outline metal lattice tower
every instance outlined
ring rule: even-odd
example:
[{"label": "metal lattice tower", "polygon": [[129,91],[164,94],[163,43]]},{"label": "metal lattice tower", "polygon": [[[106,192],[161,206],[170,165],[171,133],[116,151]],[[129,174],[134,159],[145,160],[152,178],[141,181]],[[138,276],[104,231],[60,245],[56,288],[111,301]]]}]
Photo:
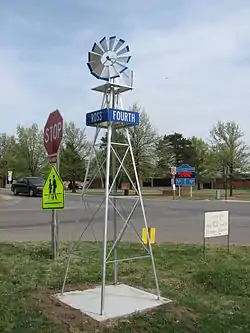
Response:
[{"label": "metal lattice tower", "polygon": [[[104,314],[104,308],[106,277],[106,267],[108,263],[113,263],[114,267],[114,284],[118,284],[118,262],[133,259],[139,259],[148,256],[151,260],[157,293],[156,297],[160,299],[160,294],[158,280],[152,248],[149,237],[148,224],[145,210],[134,156],[128,127],[139,125],[139,113],[131,111],[124,110],[121,95],[122,94],[133,89],[132,72],[126,77],[131,79],[128,85],[119,83],[119,79],[124,79],[121,74],[126,71],[121,67],[121,72],[118,77],[110,77],[111,70],[104,67],[101,71],[99,68],[99,78],[108,82],[92,89],[103,94],[101,109],[86,114],[86,125],[96,128],[85,175],[84,183],[84,187],[81,198],[86,208],[86,201],[89,196],[88,191],[97,174],[102,178],[102,173],[106,161],[105,178],[102,182],[105,190],[100,204],[96,210],[89,218],[88,222],[79,238],[72,244],[64,280],[62,291],[63,294],[70,263],[70,259],[73,249],[82,238],[87,229],[91,226],[97,213],[102,205],[104,206],[104,213],[102,261],[102,276],[101,295],[100,314]],[[140,257],[120,259],[117,256],[117,249],[125,231],[128,227],[134,230],[138,240],[142,245],[145,250],[146,255]],[[146,230],[148,242],[147,247],[143,242],[138,232],[131,221],[136,208],[140,204],[144,226]],[[118,177],[122,171],[126,175],[136,195],[126,196],[122,196],[118,191]],[[101,129],[105,129],[107,138],[106,149],[106,158],[103,162],[99,162],[96,149]],[[135,201],[130,210],[129,214],[125,217],[123,213],[118,207],[117,203],[125,200],[131,200]],[[108,227],[111,220],[113,224],[113,244],[107,254]],[[114,52],[125,52],[119,49],[119,44],[121,48],[123,40],[119,40],[117,44],[110,36],[111,40],[105,41],[106,45],[112,45],[113,49],[117,50],[110,54],[115,57]],[[117,142],[117,130],[122,129],[124,132],[125,142]],[[126,170],[125,160],[130,157],[132,164],[132,175]],[[121,218],[123,225],[120,231],[117,233],[117,217]],[[125,149],[124,155],[120,157],[116,149],[121,146]],[[92,162],[95,157],[96,161],[96,169],[94,173],[90,171]],[[91,72],[97,71],[92,62]],[[96,52],[98,46],[95,42],[93,48]],[[109,61],[112,63],[111,57],[107,56]],[[104,40],[99,42],[104,45]],[[113,253],[113,260],[110,259]],[[92,75],[97,76],[96,72]],[[129,50],[127,46],[125,49]],[[86,181],[90,178],[89,182]]]}]

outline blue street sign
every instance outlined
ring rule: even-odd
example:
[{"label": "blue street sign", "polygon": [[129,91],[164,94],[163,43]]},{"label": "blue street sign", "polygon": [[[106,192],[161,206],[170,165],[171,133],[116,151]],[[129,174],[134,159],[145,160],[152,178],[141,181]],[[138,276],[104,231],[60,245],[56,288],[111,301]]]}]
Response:
[{"label": "blue street sign", "polygon": [[107,128],[107,123],[112,122],[123,124],[127,126],[134,126],[139,125],[139,113],[137,112],[130,111],[118,109],[104,108],[106,109],[103,109],[92,112],[86,114],[86,125],[88,126],[92,126],[94,127],[98,125],[106,124],[105,128],[106,126]]},{"label": "blue street sign", "polygon": [[176,168],[176,177],[175,175],[176,186],[195,186],[195,168],[190,166],[186,164],[184,164]]},{"label": "blue street sign", "polygon": [[108,113],[105,111],[108,109],[102,109],[100,110],[99,110],[92,112],[86,114],[86,124],[87,126],[91,126],[105,122],[109,121],[108,120]]}]

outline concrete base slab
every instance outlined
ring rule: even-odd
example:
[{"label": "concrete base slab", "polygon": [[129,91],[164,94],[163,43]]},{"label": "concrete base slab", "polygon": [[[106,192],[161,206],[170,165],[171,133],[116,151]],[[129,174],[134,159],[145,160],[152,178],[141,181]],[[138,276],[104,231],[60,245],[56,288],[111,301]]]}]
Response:
[{"label": "concrete base slab", "polygon": [[99,286],[95,288],[82,291],[65,292],[63,295],[59,294],[55,295],[55,297],[65,304],[75,309],[79,310],[83,313],[100,322],[105,320],[117,318],[134,314],[137,312],[141,312],[153,309],[164,304],[171,302],[171,300],[165,298],[161,298],[158,300],[156,295],[146,292],[124,284],[120,284],[116,285],[110,285],[105,287],[105,305],[104,314],[100,316],[101,298],[101,287]]}]

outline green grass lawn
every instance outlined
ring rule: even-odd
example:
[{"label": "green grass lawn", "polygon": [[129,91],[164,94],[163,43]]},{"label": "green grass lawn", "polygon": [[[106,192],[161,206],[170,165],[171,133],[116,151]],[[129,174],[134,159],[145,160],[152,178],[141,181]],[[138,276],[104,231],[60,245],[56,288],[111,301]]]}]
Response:
[{"label": "green grass lawn", "polygon": [[[183,193],[179,199],[178,194],[178,187],[176,190],[176,200],[180,199],[215,199],[216,195],[216,190],[214,189],[209,189],[199,190],[193,189],[193,193],[192,198],[190,198],[189,193],[189,189],[187,188],[185,189],[185,193]],[[165,195],[163,195],[163,190],[161,189],[144,187],[143,189],[142,187],[142,193],[144,197],[166,197],[172,197],[173,193],[171,189],[165,190]],[[229,189],[228,192],[228,199],[245,200],[250,200],[250,191],[249,187],[244,189],[234,189],[232,198],[229,197]],[[89,189],[88,194],[96,195],[100,195],[104,194],[104,190],[102,189]],[[225,192],[222,188],[220,191],[221,195],[221,199],[224,199],[225,195]],[[130,195],[134,195],[136,193],[132,190],[129,191]],[[71,193],[71,191],[67,190],[66,193]],[[76,193],[79,194],[83,192],[79,191]],[[117,193],[122,193],[120,189]]]},{"label": "green grass lawn", "polygon": [[[142,193],[146,195],[162,195],[162,191],[161,189],[153,188],[149,188],[146,187],[142,188]],[[93,194],[104,194],[104,189],[99,188],[101,189],[90,188],[89,190],[88,188],[88,193]],[[130,190],[129,193],[134,196],[135,192],[134,190]],[[67,188],[66,193],[72,193],[72,190],[68,190]],[[82,190],[77,190],[77,193],[80,194],[82,193]],[[118,192],[120,194],[122,194],[122,190],[119,189]]]},{"label": "green grass lawn", "polygon": [[[9,333],[61,333],[65,332],[78,333],[82,332],[131,333],[145,333],[150,332],[161,333],[206,333],[227,333],[250,332],[250,248],[233,246],[228,256],[225,248],[208,247],[206,259],[202,258],[201,246],[164,244],[153,246],[162,295],[171,298],[174,302],[150,313],[124,319],[114,322],[107,327],[97,326],[79,313],[75,314],[66,309],[62,312],[61,307],[49,300],[47,295],[59,291],[61,287],[66,264],[66,247],[61,248],[61,255],[55,263],[50,257],[50,248],[48,243],[39,245],[29,244],[0,244],[1,265],[0,272],[0,332]],[[100,247],[91,243],[81,243],[71,263],[68,282],[71,288],[88,286],[99,284],[101,279],[99,255]],[[147,258],[138,261],[121,263],[119,267],[120,282],[127,283],[152,291],[154,284],[150,262]],[[133,245],[122,243],[119,249],[119,257],[135,255],[139,255],[141,251],[139,245]],[[110,266],[108,272],[108,280],[111,281],[112,274]]]},{"label": "green grass lawn", "polygon": [[[216,190],[210,189],[205,189],[203,190],[193,190],[193,197],[196,198],[205,198],[214,199],[216,195]],[[234,189],[233,192],[233,196],[231,199],[246,200],[250,200],[250,192],[248,188],[244,189]],[[220,189],[221,197],[223,200],[225,197],[225,191],[224,189]],[[228,199],[230,199],[229,195],[229,189],[227,195],[228,195]]]}]

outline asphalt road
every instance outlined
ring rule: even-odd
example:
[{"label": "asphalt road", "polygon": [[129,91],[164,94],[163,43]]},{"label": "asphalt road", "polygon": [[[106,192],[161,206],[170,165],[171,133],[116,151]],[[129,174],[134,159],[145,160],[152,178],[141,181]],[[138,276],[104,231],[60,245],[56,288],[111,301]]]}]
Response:
[{"label": "asphalt road", "polygon": [[[202,242],[204,212],[208,211],[225,210],[229,210],[230,214],[230,242],[237,244],[250,244],[250,203],[244,202],[191,201],[174,201],[166,199],[145,199],[144,203],[147,215],[148,224],[156,228],[156,242],[177,242],[198,243]],[[51,211],[43,211],[41,208],[41,198],[17,197],[12,196],[10,200],[0,202],[0,241],[41,241],[50,239]],[[65,206],[64,210],[58,212],[60,224],[60,240],[70,240],[75,239],[80,236],[89,220],[88,217],[91,212],[95,212],[100,204],[101,198],[89,197],[85,202],[89,208],[87,210],[79,195],[66,195]],[[102,239],[104,220],[104,206],[98,212],[95,217],[92,224],[92,228],[88,228],[82,239],[85,240]],[[134,202],[132,199],[119,200],[117,206],[124,217],[127,217]],[[140,235],[143,222],[140,204],[136,210],[131,221]],[[128,228],[122,240],[136,241],[136,235],[132,228]],[[108,236],[110,240],[113,236],[113,228],[112,215],[110,215],[109,229]],[[209,241],[215,243],[227,243],[224,237]],[[122,222],[120,218],[117,220],[118,230],[122,227]]]}]

